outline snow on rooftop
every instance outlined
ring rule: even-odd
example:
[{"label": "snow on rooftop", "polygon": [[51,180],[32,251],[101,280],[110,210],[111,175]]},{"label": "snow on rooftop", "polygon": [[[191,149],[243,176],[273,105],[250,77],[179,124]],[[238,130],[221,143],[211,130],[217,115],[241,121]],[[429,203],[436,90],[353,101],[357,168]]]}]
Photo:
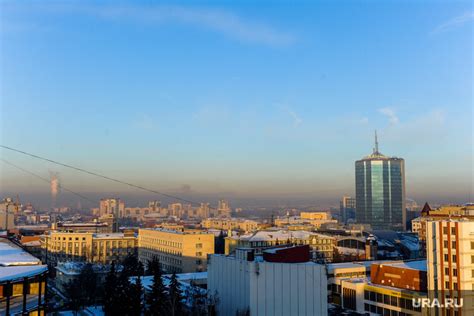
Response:
[{"label": "snow on rooftop", "polygon": [[427,264],[426,260],[417,260],[413,261],[407,261],[395,262],[384,264],[382,265],[384,265],[401,268],[408,269],[423,271],[427,271]]},{"label": "snow on rooftop", "polygon": [[14,244],[7,240],[0,240],[0,282],[33,276],[41,273],[47,270],[47,266],[41,265],[41,261]]},{"label": "snow on rooftop", "polygon": [[42,273],[48,270],[47,265],[32,265],[28,266],[16,266],[0,267],[0,283],[8,280],[14,280],[26,277],[34,276]]},{"label": "snow on rooftop", "polygon": [[124,237],[124,234],[122,233],[95,233],[94,236],[96,238],[120,238]]},{"label": "snow on rooftop", "polygon": [[344,247],[338,246],[336,247],[339,253],[346,254],[351,254],[360,255],[365,254],[365,250],[363,249],[359,249]]},{"label": "snow on rooftop", "polygon": [[262,230],[251,234],[247,234],[236,237],[238,239],[245,240],[251,242],[268,241],[272,241],[277,240],[282,241],[296,239],[307,239],[314,236],[327,239],[328,238],[333,239],[334,237],[316,233],[308,231],[298,231],[276,230]]},{"label": "snow on rooftop", "polygon": [[[197,272],[193,273],[186,273],[176,274],[176,276],[182,288],[182,289],[186,288],[190,286],[190,281],[206,280],[207,283],[207,276],[208,278],[207,272]],[[153,284],[153,276],[144,276],[140,278],[144,288],[150,289]],[[162,276],[163,283],[165,287],[169,286],[171,279],[172,274],[166,274]],[[133,283],[135,283],[137,277],[131,277],[130,280]]]},{"label": "snow on rooftop", "polygon": [[0,266],[4,267],[9,266],[17,266],[34,265],[38,265],[42,262],[37,258],[25,251],[21,248],[6,240],[0,240]]}]

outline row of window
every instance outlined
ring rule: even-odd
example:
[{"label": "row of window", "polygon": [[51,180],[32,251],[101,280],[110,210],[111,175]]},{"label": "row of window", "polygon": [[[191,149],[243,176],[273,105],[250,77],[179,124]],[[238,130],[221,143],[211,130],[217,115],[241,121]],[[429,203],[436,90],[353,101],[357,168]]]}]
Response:
[{"label": "row of window", "polygon": [[400,307],[405,309],[417,311],[421,311],[421,307],[414,307],[411,299],[407,299],[395,296],[388,295],[366,290],[364,292],[364,299],[367,300],[393,306]]},{"label": "row of window", "polygon": [[[67,240],[67,238],[65,237],[52,237],[53,240],[63,240],[63,241]],[[70,241],[72,241],[72,237],[68,237],[69,242]],[[73,238],[77,241],[79,240],[79,237],[77,237]],[[86,238],[87,237],[82,237],[82,241],[83,239],[85,242]]]},{"label": "row of window", "polygon": [[155,245],[159,245],[177,248],[182,248],[183,246],[181,242],[177,242],[173,241],[165,240],[157,238],[147,237],[142,237],[142,239],[143,243],[147,243]]},{"label": "row of window", "polygon": [[[456,231],[455,227],[451,227],[451,235],[456,235]],[[448,227],[443,227],[443,234],[447,235],[448,233]]]},{"label": "row of window", "polygon": [[163,264],[166,264],[174,266],[180,266],[182,265],[182,261],[183,260],[172,257],[160,254],[161,253],[148,252],[144,252],[144,253],[140,255],[144,255],[147,259],[148,260],[150,260],[155,257],[158,257],[159,261]]},{"label": "row of window", "polygon": [[385,316],[411,316],[412,314],[401,312],[396,311],[381,307],[382,306],[377,306],[369,304],[365,303],[367,304],[364,304],[364,310],[367,312],[374,313]]},{"label": "row of window", "polygon": [[[451,247],[452,249],[456,249],[456,242],[455,240],[451,242]],[[448,248],[449,245],[447,240],[444,240],[444,248]]]}]

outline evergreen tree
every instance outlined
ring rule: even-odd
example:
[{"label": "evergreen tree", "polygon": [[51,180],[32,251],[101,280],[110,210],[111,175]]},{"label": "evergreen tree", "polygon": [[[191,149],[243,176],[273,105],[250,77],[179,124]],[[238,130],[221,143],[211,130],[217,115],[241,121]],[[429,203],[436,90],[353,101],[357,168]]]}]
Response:
[{"label": "evergreen tree", "polygon": [[89,305],[94,304],[96,299],[97,294],[97,276],[93,269],[93,265],[91,263],[87,263],[82,269],[79,277],[80,281],[80,288],[84,295],[84,304]]},{"label": "evergreen tree", "polygon": [[106,277],[104,288],[104,304],[103,308],[105,315],[120,315],[120,306],[117,301],[117,292],[116,294],[118,280],[115,267],[115,263],[113,261],[111,268]]},{"label": "evergreen tree", "polygon": [[122,263],[123,268],[121,274],[127,277],[135,276],[139,275],[143,275],[143,265],[140,263],[136,254],[130,254],[125,257],[125,258]]},{"label": "evergreen tree", "polygon": [[69,300],[69,305],[71,309],[74,313],[74,315],[77,315],[77,313],[83,305],[83,294],[80,287],[79,283],[79,279],[75,279],[74,281],[70,281],[70,282],[66,284],[65,289],[66,294]]},{"label": "evergreen tree", "polygon": [[143,287],[141,281],[141,276],[138,276],[134,284],[130,284],[128,311],[128,315],[133,316],[140,316],[142,311],[142,297]]},{"label": "evergreen tree", "polygon": [[168,310],[168,296],[162,278],[162,273],[159,261],[157,257],[154,257],[148,264],[148,270],[153,276],[153,284],[150,291],[146,296],[146,300],[148,307],[146,313],[148,315],[165,315]]},{"label": "evergreen tree", "polygon": [[169,304],[170,312],[171,316],[174,316],[183,315],[185,311],[184,312],[184,307],[182,302],[183,298],[183,296],[181,288],[179,282],[177,278],[176,273],[173,273],[170,281],[169,290]]},{"label": "evergreen tree", "polygon": [[152,256],[154,257],[150,260],[149,260],[147,264],[146,275],[154,276],[157,272],[161,274],[160,262],[157,256]]},{"label": "evergreen tree", "polygon": [[207,294],[204,290],[200,288],[191,280],[190,286],[187,288],[185,293],[187,304],[190,308],[190,315],[197,316],[206,315],[207,305]]}]

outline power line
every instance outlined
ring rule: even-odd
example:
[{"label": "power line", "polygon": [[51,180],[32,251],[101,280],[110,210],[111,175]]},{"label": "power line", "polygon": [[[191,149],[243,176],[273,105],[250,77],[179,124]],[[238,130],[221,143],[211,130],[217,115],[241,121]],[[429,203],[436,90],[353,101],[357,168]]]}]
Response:
[{"label": "power line", "polygon": [[[2,158],[0,158],[3,162],[22,171],[48,183],[50,183],[50,180],[32,172],[12,163]],[[92,204],[97,204],[98,201],[93,200],[81,194],[71,190],[61,185],[60,188],[77,196],[88,201],[94,203]]]},{"label": "power line", "polygon": [[[43,157],[27,152],[17,149],[3,145],[0,145],[0,147],[5,149],[25,155],[33,158],[45,161],[68,168],[91,175],[102,178],[107,180],[125,185],[145,191],[156,194],[175,199],[187,203],[199,205],[200,203],[165,193],[128,182],[117,179],[98,173],[94,172],[78,167],[77,167],[47,158]],[[213,206],[208,206],[212,209],[216,209]]]}]

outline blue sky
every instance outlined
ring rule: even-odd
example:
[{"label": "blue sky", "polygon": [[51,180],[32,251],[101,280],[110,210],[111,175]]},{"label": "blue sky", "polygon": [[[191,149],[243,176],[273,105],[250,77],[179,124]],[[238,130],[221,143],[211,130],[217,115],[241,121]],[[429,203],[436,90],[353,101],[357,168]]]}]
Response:
[{"label": "blue sky", "polygon": [[[407,195],[421,200],[432,199],[461,202],[473,199],[472,54],[473,9],[471,2],[433,1],[339,1],[301,2],[297,5],[280,2],[191,3],[133,2],[5,2],[1,4],[1,119],[0,137],[3,144],[170,192],[178,192],[185,183],[194,193],[230,193],[242,196],[289,196],[337,200],[341,195],[354,193],[354,161],[371,152],[374,130],[378,129],[382,153],[406,158]],[[119,192],[125,188],[1,150],[2,157],[47,177],[49,169],[60,172],[63,185],[78,191]],[[3,164],[0,168],[2,192],[48,191],[47,185]]]}]

